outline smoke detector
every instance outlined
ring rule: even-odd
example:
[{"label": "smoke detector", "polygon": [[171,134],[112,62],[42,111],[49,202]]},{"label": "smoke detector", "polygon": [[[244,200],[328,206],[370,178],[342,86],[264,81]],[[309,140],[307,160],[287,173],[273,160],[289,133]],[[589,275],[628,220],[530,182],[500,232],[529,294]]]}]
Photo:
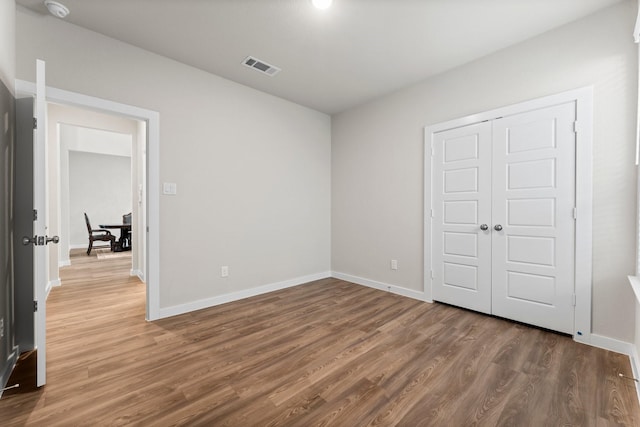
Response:
[{"label": "smoke detector", "polygon": [[68,8],[62,4],[56,1],[52,0],[45,0],[44,3],[47,8],[52,15],[58,18],[62,19],[66,17],[70,12]]}]

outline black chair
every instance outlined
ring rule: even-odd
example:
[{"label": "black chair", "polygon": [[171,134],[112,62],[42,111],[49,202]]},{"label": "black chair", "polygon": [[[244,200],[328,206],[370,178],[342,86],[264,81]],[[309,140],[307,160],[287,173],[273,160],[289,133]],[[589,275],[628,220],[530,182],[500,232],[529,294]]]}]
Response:
[{"label": "black chair", "polygon": [[129,225],[129,227],[122,230],[125,232],[121,238],[121,240],[125,240],[122,242],[123,248],[131,248],[131,221],[132,215],[133,214],[129,213],[124,215],[123,216],[123,224],[125,225]]},{"label": "black chair", "polygon": [[90,255],[93,245],[93,241],[106,241],[110,242],[111,251],[115,251],[116,237],[112,235],[110,231],[105,229],[92,229],[89,218],[86,213],[84,213],[85,220],[88,232],[89,244],[87,251],[87,255]]}]

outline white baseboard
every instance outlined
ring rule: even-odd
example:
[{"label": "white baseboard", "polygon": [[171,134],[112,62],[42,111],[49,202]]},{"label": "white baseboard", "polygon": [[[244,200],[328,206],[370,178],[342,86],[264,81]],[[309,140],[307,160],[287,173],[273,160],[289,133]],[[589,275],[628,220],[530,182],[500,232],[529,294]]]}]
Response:
[{"label": "white baseboard", "polygon": [[144,274],[141,270],[136,269],[132,269],[131,271],[130,269],[130,276],[136,276],[144,283],[146,283],[145,279]]},{"label": "white baseboard", "polygon": [[359,277],[334,271],[330,274],[336,278],[354,283],[360,285],[380,290],[389,292],[421,301],[430,302],[425,297],[423,292],[413,290],[385,283]]},{"label": "white baseboard", "polygon": [[174,316],[202,309],[243,299],[291,287],[326,278],[331,277],[331,272],[328,271],[300,277],[280,282],[265,285],[245,290],[230,293],[218,296],[169,307],[160,308],[159,312],[158,319]]},{"label": "white baseboard", "polygon": [[18,359],[19,352],[19,348],[16,346],[12,352],[7,358],[7,362],[5,368],[0,374],[0,399],[3,393],[2,389],[7,388],[7,383],[16,364]]},{"label": "white baseboard", "polygon": [[[587,344],[589,345],[627,355],[629,357],[633,375],[634,378],[640,378],[640,361],[636,347],[630,343],[599,335],[595,334],[591,334],[591,342]],[[640,402],[640,383],[636,382],[635,384],[639,404]]]},{"label": "white baseboard", "polygon": [[[633,375],[631,375],[635,378],[640,378],[640,360],[638,352],[636,346],[632,346],[632,354],[628,357],[630,357],[631,366]],[[640,402],[640,382],[636,381],[635,383],[639,404]]]},{"label": "white baseboard", "polygon": [[58,268],[69,266],[71,265],[71,263],[70,259],[62,259],[64,260],[60,260],[58,266],[60,267]]},{"label": "white baseboard", "polygon": [[52,280],[48,283],[47,288],[47,295],[53,287],[57,287],[61,286],[61,281],[59,277],[58,279]]},{"label": "white baseboard", "polygon": [[589,343],[584,343],[592,346],[604,349],[631,356],[634,348],[633,344],[604,336],[595,334],[591,334],[591,339]]}]

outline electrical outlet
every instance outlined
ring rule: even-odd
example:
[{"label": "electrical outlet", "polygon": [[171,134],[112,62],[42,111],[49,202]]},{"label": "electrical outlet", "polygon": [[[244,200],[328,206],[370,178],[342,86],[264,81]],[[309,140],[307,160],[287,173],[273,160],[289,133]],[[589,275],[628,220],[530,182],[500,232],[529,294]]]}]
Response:
[{"label": "electrical outlet", "polygon": [[397,270],[398,268],[398,261],[394,259],[392,259],[391,262],[391,269],[393,270]]},{"label": "electrical outlet", "polygon": [[221,266],[221,277],[223,277],[224,278],[229,276],[229,267],[227,266]]}]

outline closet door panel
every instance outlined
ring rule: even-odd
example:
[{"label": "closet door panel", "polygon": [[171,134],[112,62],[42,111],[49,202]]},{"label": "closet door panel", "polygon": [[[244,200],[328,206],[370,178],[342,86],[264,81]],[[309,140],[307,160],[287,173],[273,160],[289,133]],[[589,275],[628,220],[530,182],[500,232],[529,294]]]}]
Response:
[{"label": "closet door panel", "polygon": [[432,204],[433,208],[432,237],[433,296],[435,300],[448,303],[486,313],[491,313],[491,234],[490,229],[482,231],[480,225],[491,221],[491,123],[480,123],[460,128],[446,131],[436,134],[433,143],[432,170]]},{"label": "closet door panel", "polygon": [[492,219],[494,228],[492,234],[492,314],[566,333],[573,333],[574,256],[575,156],[575,103],[570,103],[493,120]]}]

